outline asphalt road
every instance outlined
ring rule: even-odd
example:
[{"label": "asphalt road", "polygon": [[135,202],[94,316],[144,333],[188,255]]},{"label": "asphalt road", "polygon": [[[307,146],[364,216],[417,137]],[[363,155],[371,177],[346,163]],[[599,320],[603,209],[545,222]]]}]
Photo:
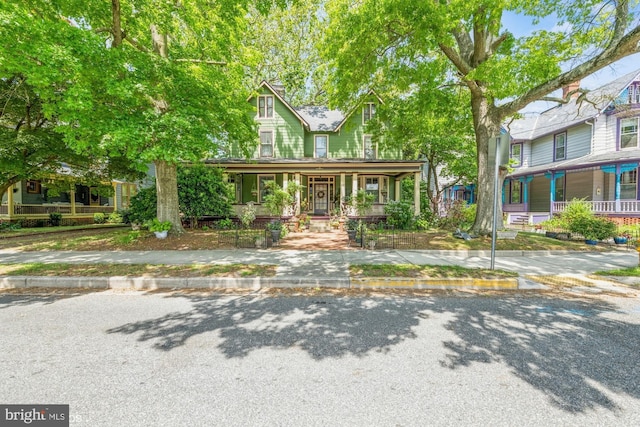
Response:
[{"label": "asphalt road", "polygon": [[0,403],[25,403],[70,404],[72,426],[373,426],[461,425],[496,426],[635,426],[640,425],[640,301],[635,298],[573,299],[522,293],[489,296],[466,293],[427,293],[419,295],[273,296],[262,294],[184,294],[109,291],[55,296],[0,294]]}]

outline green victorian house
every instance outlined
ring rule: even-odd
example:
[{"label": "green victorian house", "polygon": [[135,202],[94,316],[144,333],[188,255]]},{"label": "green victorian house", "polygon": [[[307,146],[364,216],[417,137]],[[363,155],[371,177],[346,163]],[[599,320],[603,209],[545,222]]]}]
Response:
[{"label": "green victorian house", "polygon": [[300,212],[318,216],[326,216],[339,209],[349,215],[355,215],[354,209],[343,202],[362,189],[374,196],[374,205],[368,215],[383,216],[385,204],[392,200],[400,200],[400,181],[407,177],[414,177],[414,208],[416,216],[420,213],[419,190],[423,162],[402,160],[401,149],[382,149],[371,134],[365,133],[365,125],[375,114],[376,106],[382,102],[374,92],[370,92],[365,103],[346,114],[320,106],[294,108],[285,99],[281,87],[262,82],[255,95],[247,100],[256,107],[255,119],[258,124],[258,145],[251,159],[240,158],[240,151],[232,149],[229,158],[209,160],[209,164],[224,167],[229,181],[235,184],[235,211],[239,216],[243,206],[250,202],[255,203],[259,215],[268,215],[261,205],[265,192],[265,184],[269,181],[274,181],[284,189],[293,181],[303,188],[296,195],[296,206],[290,212],[282,212],[286,216]]}]

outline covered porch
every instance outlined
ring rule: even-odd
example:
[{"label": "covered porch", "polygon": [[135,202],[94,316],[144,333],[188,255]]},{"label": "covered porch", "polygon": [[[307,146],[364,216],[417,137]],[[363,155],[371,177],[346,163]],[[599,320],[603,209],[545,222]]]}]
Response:
[{"label": "covered porch", "polygon": [[[611,217],[632,218],[640,218],[640,193],[638,185],[638,168],[640,163],[636,149],[632,152],[619,152],[598,156],[586,156],[592,159],[600,159],[600,162],[594,162],[589,165],[577,164],[576,160],[565,162],[550,168],[528,168],[530,173],[524,174],[519,171],[506,179],[503,188],[503,211],[507,217],[507,224],[535,224],[564,211],[569,202],[574,199],[583,199],[590,205],[594,213]],[[610,161],[604,160],[611,157]]]},{"label": "covered porch", "polygon": [[237,215],[241,215],[242,209],[248,202],[254,202],[258,215],[269,215],[262,205],[262,199],[266,195],[264,186],[267,181],[274,181],[285,190],[291,182],[295,182],[301,189],[295,193],[295,204],[289,212],[283,212],[284,217],[300,213],[318,216],[327,216],[338,212],[351,216],[355,216],[354,208],[346,203],[350,196],[354,196],[362,189],[374,197],[374,204],[368,216],[384,216],[384,206],[391,200],[400,200],[402,180],[408,177],[414,178],[414,196],[413,205],[416,216],[420,214],[420,185],[422,161],[311,159],[261,159],[253,162],[237,159],[230,159],[207,162],[212,166],[217,166],[225,169],[227,180],[235,186],[235,200],[234,209]]}]

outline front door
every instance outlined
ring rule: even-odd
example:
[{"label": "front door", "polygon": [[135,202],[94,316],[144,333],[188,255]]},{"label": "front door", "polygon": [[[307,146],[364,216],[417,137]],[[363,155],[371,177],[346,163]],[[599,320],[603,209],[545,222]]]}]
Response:
[{"label": "front door", "polygon": [[315,215],[326,215],[328,212],[328,200],[329,202],[328,185],[326,184],[315,183],[314,188],[314,192],[315,192],[313,200],[314,204],[313,210]]}]

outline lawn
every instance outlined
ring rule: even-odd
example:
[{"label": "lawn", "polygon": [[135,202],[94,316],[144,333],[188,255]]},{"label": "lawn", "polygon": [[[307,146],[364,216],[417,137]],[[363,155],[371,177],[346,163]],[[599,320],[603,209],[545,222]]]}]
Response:
[{"label": "lawn", "polygon": [[[17,249],[23,251],[69,250],[83,251],[102,250],[124,250],[129,251],[152,250],[201,250],[234,249],[234,239],[228,239],[224,234],[231,233],[212,230],[190,230],[179,236],[171,236],[166,239],[156,239],[153,234],[147,231],[136,231],[122,228],[72,229],[58,229],[56,233],[52,232],[53,228],[42,229],[47,232],[35,234],[34,229],[0,233],[0,249]],[[519,232],[516,239],[498,239],[496,250],[548,250],[599,251],[612,249],[615,245],[601,244],[594,246],[587,245],[580,241],[563,241],[546,237],[542,234]],[[453,237],[451,232],[432,230],[411,233],[411,247],[398,246],[395,249],[458,250],[489,250],[491,246],[491,237],[474,238],[468,241]],[[305,233],[291,233],[286,239],[294,239],[305,236]],[[327,238],[338,235],[334,233],[327,233]],[[242,237],[242,232],[237,235]],[[254,234],[261,231],[253,231]]]}]

